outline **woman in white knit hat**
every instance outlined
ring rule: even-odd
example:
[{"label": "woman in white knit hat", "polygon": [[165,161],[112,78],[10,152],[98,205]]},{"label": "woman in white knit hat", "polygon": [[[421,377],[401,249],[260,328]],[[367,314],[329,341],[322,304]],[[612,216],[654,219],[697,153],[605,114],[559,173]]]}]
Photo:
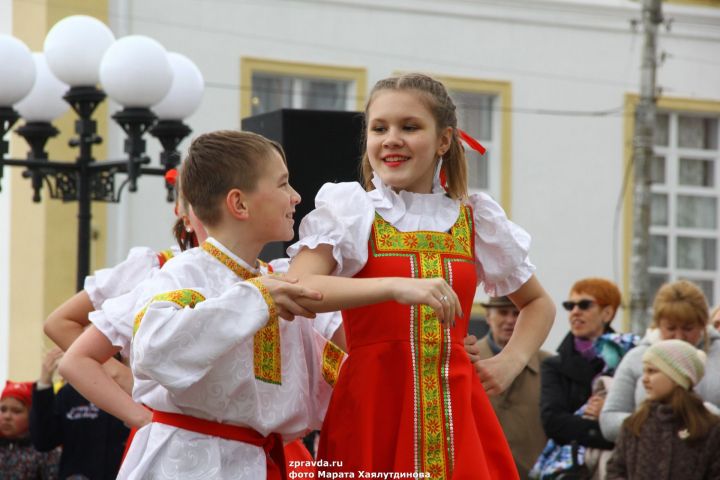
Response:
[{"label": "woman in white knit hat", "polygon": [[646,399],[633,414],[624,421],[613,455],[608,465],[607,480],[622,479],[670,479],[681,478],[687,480],[720,479],[720,467],[720,419],[706,408],[701,398],[693,392],[693,388],[704,375],[706,354],[687,342],[674,339],[657,342],[643,353],[643,385],[646,391]]}]

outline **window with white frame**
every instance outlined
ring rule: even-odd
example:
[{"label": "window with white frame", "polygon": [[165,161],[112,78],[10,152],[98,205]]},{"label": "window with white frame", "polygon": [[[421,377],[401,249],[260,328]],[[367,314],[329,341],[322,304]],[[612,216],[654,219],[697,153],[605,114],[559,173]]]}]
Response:
[{"label": "window with white frame", "polygon": [[720,251],[720,231],[718,223],[718,209],[720,197],[720,151],[718,147],[719,117],[679,112],[660,112],[657,117],[655,137],[655,156],[652,163],[652,195],[650,239],[650,292],[653,297],[663,282],[685,279],[694,281],[704,292],[711,306],[720,301],[720,283],[718,259]]},{"label": "window with white frame", "polygon": [[252,83],[251,108],[252,115],[260,114],[282,108],[291,108],[321,110],[353,110],[355,106],[354,92],[355,86],[353,81],[324,78],[303,77],[264,72],[252,72]]},{"label": "window with white frame", "polygon": [[465,151],[468,163],[468,184],[470,191],[483,191],[492,195],[497,199],[499,194],[499,179],[500,175],[498,162],[500,158],[498,135],[499,130],[496,126],[495,106],[498,101],[498,95],[465,91],[456,91],[450,90],[450,94],[455,104],[458,123],[458,127],[479,141],[487,150],[484,156],[466,146]]}]

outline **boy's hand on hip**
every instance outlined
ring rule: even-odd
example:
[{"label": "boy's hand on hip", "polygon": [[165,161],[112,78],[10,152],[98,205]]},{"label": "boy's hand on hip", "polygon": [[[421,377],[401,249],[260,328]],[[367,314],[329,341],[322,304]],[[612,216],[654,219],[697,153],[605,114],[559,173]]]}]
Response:
[{"label": "boy's hand on hip", "polygon": [[296,301],[303,298],[310,300],[321,300],[323,295],[319,292],[297,284],[298,279],[284,274],[279,275],[269,275],[257,278],[267,289],[275,304],[278,311],[278,315],[285,320],[291,320],[296,316],[301,316],[309,318],[314,318],[316,314],[301,305]]}]

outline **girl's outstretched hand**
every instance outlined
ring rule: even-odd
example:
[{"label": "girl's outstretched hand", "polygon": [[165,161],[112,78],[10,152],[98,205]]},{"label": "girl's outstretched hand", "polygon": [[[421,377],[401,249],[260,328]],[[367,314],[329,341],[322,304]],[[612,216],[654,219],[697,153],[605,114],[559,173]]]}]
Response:
[{"label": "girl's outstretched hand", "polygon": [[488,395],[499,395],[508,388],[525,366],[517,359],[510,356],[501,351],[500,353],[492,357],[474,362],[475,370],[479,377],[482,384]]},{"label": "girl's outstretched hand", "polygon": [[297,303],[296,299],[301,298],[306,298],[312,300],[321,300],[323,295],[319,292],[299,285],[297,278],[288,276],[287,274],[273,274],[260,277],[257,280],[263,284],[273,299],[277,308],[279,316],[286,320],[292,320],[296,316],[301,316],[309,318],[315,318],[315,313],[305,308]]},{"label": "girl's outstretched hand", "polygon": [[455,316],[463,316],[460,302],[455,292],[443,278],[414,279],[401,277],[392,279],[392,298],[400,304],[411,305],[423,304],[431,306],[444,327],[455,326]]}]

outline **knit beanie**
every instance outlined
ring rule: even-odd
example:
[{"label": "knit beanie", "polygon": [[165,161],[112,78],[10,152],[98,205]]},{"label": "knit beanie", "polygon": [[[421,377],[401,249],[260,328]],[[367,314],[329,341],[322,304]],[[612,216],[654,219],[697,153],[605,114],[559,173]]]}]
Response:
[{"label": "knit beanie", "polygon": [[681,340],[673,339],[658,342],[649,347],[643,355],[642,360],[651,364],[667,375],[676,383],[686,390],[688,390],[699,382],[704,374],[705,369],[706,353],[697,349],[693,345]]},{"label": "knit beanie", "polygon": [[32,394],[33,382],[14,382],[7,379],[6,385],[1,394],[0,399],[10,398],[14,398],[29,407],[32,402]]}]

